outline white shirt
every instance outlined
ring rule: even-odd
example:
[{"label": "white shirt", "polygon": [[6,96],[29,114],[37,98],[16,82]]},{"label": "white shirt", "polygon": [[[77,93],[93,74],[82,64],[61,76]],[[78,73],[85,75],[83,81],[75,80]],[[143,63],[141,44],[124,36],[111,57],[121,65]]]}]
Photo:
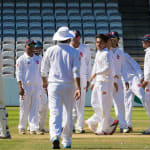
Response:
[{"label": "white shirt", "polygon": [[82,77],[87,79],[89,81],[90,80],[91,70],[91,60],[90,49],[84,44],[79,44],[81,45],[77,48],[76,48],[80,53],[81,60],[80,69],[80,78],[82,78]]},{"label": "white shirt", "polygon": [[148,49],[145,49],[146,55],[145,53],[144,66],[144,80],[150,82],[150,47],[146,48]]},{"label": "white shirt", "polygon": [[141,78],[142,80],[143,76],[142,71],[138,63],[127,53],[124,54],[125,58],[125,63],[127,70],[127,74],[128,80],[132,79],[134,76],[138,76],[140,80]]},{"label": "white shirt", "polygon": [[59,43],[59,44],[48,48],[43,58],[41,68],[41,72],[42,76],[47,77],[48,75],[48,80],[49,82],[60,83],[73,83],[75,77],[80,77],[80,55],[78,51],[67,44],[63,44]]},{"label": "white shirt", "polygon": [[107,49],[110,54],[111,62],[112,73],[114,80],[115,82],[116,78],[114,78],[115,75],[117,75],[115,67],[115,63],[116,63],[112,50],[109,50]]},{"label": "white shirt", "polygon": [[115,49],[111,49],[112,52],[114,57],[113,56],[115,63],[114,68],[115,66],[115,71],[116,75],[117,75],[121,78],[122,75],[125,82],[129,81],[128,80],[127,75],[127,69],[125,65],[125,63],[124,52],[120,49],[118,47]]},{"label": "white shirt", "polygon": [[[96,58],[95,63],[97,64],[94,64],[94,68],[93,69],[95,70],[96,74],[96,82],[105,81],[113,81],[113,78],[111,64],[111,58],[110,54],[106,48],[104,49],[101,51],[100,51],[96,54]],[[92,73],[93,75],[93,70]]]},{"label": "white shirt", "polygon": [[33,55],[33,57],[28,56],[25,52],[24,54],[17,59],[16,66],[16,75],[17,81],[21,81],[22,83],[23,88],[25,86],[41,86],[41,81],[40,68],[41,60],[39,56]]}]

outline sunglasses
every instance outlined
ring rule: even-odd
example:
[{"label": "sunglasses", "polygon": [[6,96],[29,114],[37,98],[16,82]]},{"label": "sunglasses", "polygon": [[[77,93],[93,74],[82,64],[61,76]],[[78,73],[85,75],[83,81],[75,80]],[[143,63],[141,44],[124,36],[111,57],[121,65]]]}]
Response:
[{"label": "sunglasses", "polygon": [[118,40],[118,38],[111,38],[114,40]]},{"label": "sunglasses", "polygon": [[29,47],[34,47],[35,44],[33,43],[28,44]]}]

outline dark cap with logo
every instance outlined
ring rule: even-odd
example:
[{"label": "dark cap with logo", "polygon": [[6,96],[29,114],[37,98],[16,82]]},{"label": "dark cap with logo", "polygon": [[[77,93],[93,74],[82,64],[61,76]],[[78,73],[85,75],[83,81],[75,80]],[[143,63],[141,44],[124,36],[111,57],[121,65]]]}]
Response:
[{"label": "dark cap with logo", "polygon": [[81,34],[79,30],[75,30],[74,33],[76,38],[80,38],[81,36]]},{"label": "dark cap with logo", "polygon": [[118,32],[114,31],[112,32],[111,33],[112,38],[118,38],[119,40],[119,36]]},{"label": "dark cap with logo", "polygon": [[40,41],[36,40],[35,43],[35,47],[34,45],[35,48],[39,47],[42,48],[43,46],[43,45]]},{"label": "dark cap with logo", "polygon": [[35,43],[34,40],[30,39],[26,40],[25,46],[26,45],[28,45],[30,47],[34,47]]},{"label": "dark cap with logo", "polygon": [[147,34],[147,36],[146,34],[142,40],[143,41],[150,41],[150,34]]}]

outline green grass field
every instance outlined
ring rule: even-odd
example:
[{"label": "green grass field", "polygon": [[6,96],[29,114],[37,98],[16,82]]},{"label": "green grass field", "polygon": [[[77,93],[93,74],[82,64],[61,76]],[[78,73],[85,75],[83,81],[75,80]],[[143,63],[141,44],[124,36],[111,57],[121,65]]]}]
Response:
[{"label": "green grass field", "polygon": [[[141,131],[148,128],[149,127],[149,123],[147,115],[144,110],[144,109],[140,107],[137,107],[133,109],[133,126],[134,132],[132,133],[124,134],[120,134],[119,131],[119,127],[117,128],[117,132],[113,135],[97,136],[87,130],[89,129],[85,128],[87,133],[83,134],[73,134],[73,140],[72,149],[80,150],[85,149],[91,149],[96,150],[101,149],[105,150],[110,149],[117,150],[121,149],[122,150],[133,150],[146,149],[150,150],[150,135],[143,135],[142,136]],[[19,135],[18,132],[17,128],[19,115],[19,108],[17,107],[9,107],[7,108],[9,115],[9,127],[11,132],[12,138],[11,140],[0,140],[0,150],[47,150],[51,149],[51,144],[49,140],[49,134],[41,135],[29,135],[28,133],[25,135]],[[85,110],[85,119],[89,118],[93,113],[92,109],[90,107],[86,107]],[[115,118],[114,110],[112,110],[112,117]],[[47,121],[47,129],[48,127],[48,119]]]}]

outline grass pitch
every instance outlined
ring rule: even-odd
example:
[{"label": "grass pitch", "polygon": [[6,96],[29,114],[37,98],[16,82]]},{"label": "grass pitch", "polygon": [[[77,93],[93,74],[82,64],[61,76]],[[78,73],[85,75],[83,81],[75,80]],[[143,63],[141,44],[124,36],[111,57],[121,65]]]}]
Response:
[{"label": "grass pitch", "polygon": [[[72,149],[80,150],[89,149],[97,150],[100,149],[106,150],[110,149],[117,150],[121,149],[122,150],[150,150],[150,135],[143,135],[142,136],[141,131],[148,128],[149,127],[149,123],[147,115],[142,107],[135,107],[133,110],[133,129],[134,129],[133,133],[121,134],[119,132],[119,127],[117,128],[117,132],[113,135],[98,136],[91,133],[85,126],[86,132],[85,134],[73,134],[73,140]],[[9,107],[7,108],[9,115],[9,126],[12,137],[12,139],[10,140],[0,140],[0,150],[47,150],[51,149],[51,144],[49,140],[49,134],[41,135],[29,135],[28,133],[25,135],[19,135],[18,132],[17,128],[19,116],[19,108],[17,107]],[[92,108],[86,106],[85,111],[85,119],[88,119],[93,113]],[[115,118],[114,109],[113,111],[113,108],[111,113],[113,118]],[[48,127],[48,119],[47,121],[47,129]]]}]

